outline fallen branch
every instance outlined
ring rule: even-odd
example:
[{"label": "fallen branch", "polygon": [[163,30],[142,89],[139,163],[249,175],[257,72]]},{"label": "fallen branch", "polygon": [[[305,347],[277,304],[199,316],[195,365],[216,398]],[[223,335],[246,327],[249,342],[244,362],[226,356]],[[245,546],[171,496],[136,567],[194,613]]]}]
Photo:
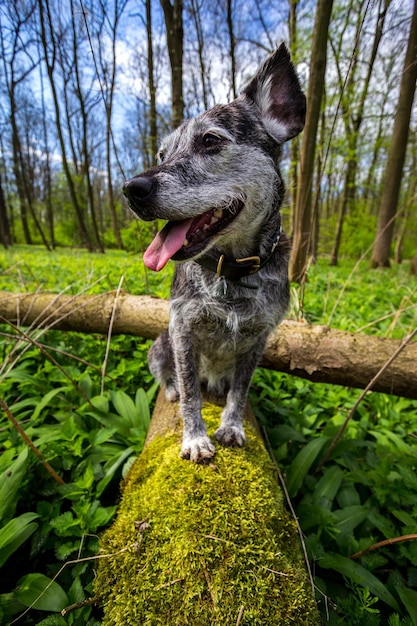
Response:
[{"label": "fallen branch", "polygon": [[[270,337],[261,366],[292,374],[317,382],[336,384],[364,389],[398,350],[400,341],[332,329],[326,326],[286,321]],[[122,292],[111,292],[95,296],[58,296],[51,294],[16,294],[8,292],[0,292],[0,317],[4,320],[24,327],[36,322],[36,326],[72,331],[107,334],[112,321],[112,335],[125,334],[147,338],[154,338],[168,326],[169,313],[167,301],[147,296],[135,296]],[[376,391],[417,399],[417,342],[413,341],[406,346],[375,381],[372,388]]]}]

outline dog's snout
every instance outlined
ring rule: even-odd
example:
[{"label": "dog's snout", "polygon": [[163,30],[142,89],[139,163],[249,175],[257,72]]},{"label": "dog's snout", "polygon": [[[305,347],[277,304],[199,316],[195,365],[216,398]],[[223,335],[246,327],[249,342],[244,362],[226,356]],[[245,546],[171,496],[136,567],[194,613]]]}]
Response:
[{"label": "dog's snout", "polygon": [[143,202],[150,199],[155,187],[155,182],[154,178],[146,176],[137,176],[126,182],[123,188],[123,192],[130,202],[134,204]]}]

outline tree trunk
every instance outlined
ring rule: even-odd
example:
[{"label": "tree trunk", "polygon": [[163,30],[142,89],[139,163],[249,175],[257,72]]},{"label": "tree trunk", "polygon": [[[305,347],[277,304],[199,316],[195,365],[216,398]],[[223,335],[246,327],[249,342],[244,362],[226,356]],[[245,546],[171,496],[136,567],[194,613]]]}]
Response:
[{"label": "tree trunk", "polygon": [[353,59],[346,86],[339,67],[339,57],[335,54],[338,70],[339,83],[342,94],[342,107],[345,126],[349,157],[347,162],[346,169],[342,202],[337,227],[334,245],[331,253],[330,266],[338,266],[339,253],[342,237],[344,222],[346,215],[354,210],[356,197],[356,183],[358,164],[358,139],[364,116],[364,110],[376,57],[382,36],[387,12],[392,0],[380,0],[377,23],[370,55],[367,65],[367,71],[359,97],[359,101],[355,111],[355,102],[356,90],[355,86],[357,79],[356,73],[358,66],[358,51],[360,35],[363,28],[364,15],[359,10],[355,41],[357,42],[353,53]]},{"label": "tree trunk", "polygon": [[233,12],[232,4],[232,0],[227,0],[227,19],[226,17],[229,40],[229,54],[231,66],[230,68],[231,72],[231,81],[232,95],[233,99],[237,98],[236,75],[236,41],[234,33]]},{"label": "tree trunk", "polygon": [[[270,335],[261,366],[299,376],[316,382],[336,384],[364,389],[371,380],[402,345],[400,341],[341,331],[324,326],[316,326],[286,320]],[[146,296],[134,296],[121,292],[117,298],[115,292],[94,296],[62,296],[51,294],[18,294],[0,291],[0,317],[19,326],[33,326],[81,332],[107,334],[113,314],[112,334],[126,334],[148,338],[156,338],[168,325],[169,316],[168,301]],[[376,391],[417,399],[417,342],[411,342],[402,351],[383,374],[378,378],[372,388]]]},{"label": "tree trunk", "polygon": [[[127,476],[116,521],[101,537],[101,554],[111,554],[112,558],[101,558],[94,586],[95,593],[104,611],[103,626],[124,626],[128,624],[157,624],[205,626],[212,624],[245,624],[318,626],[321,622],[301,551],[296,526],[286,509],[276,470],[265,449],[253,416],[247,407],[245,425],[248,443],[240,450],[218,446],[214,462],[208,465],[198,465],[179,458],[181,426],[178,404],[167,402],[162,391],[158,398],[144,449]],[[202,410],[210,435],[218,425],[222,408],[208,402]]]},{"label": "tree trunk", "polygon": [[0,242],[6,249],[12,245],[12,236],[5,197],[3,190],[1,175],[0,171]]},{"label": "tree trunk", "polygon": [[417,276],[417,250],[411,262],[410,267],[410,274],[415,275]]},{"label": "tree trunk", "polygon": [[394,122],[394,126],[384,178],[384,185],[379,209],[377,229],[371,261],[371,267],[388,267],[390,263],[390,253],[395,221],[398,205],[401,183],[406,152],[411,114],[417,79],[417,0],[415,0],[400,89],[398,104]]},{"label": "tree trunk", "polygon": [[314,172],[317,133],[320,116],[325,77],[327,50],[328,28],[333,4],[333,0],[318,0],[313,37],[310,65],[310,76],[307,100],[307,112],[306,123],[303,135],[300,164],[300,182],[298,187],[294,221],[293,246],[289,269],[290,280],[301,283],[305,278],[311,233],[312,213],[312,187]]},{"label": "tree trunk", "polygon": [[173,128],[177,128],[183,120],[184,112],[183,83],[183,0],[172,0],[173,4],[168,0],[160,0],[163,9],[165,21],[168,52],[170,60],[171,70],[172,100],[172,122]]},{"label": "tree trunk", "polygon": [[58,138],[61,150],[62,163],[73,207],[76,215],[80,231],[82,241],[87,247],[89,251],[93,251],[93,246],[91,242],[89,234],[85,224],[83,213],[78,201],[75,185],[70,169],[67,157],[67,152],[63,135],[61,121],[61,116],[58,96],[54,76],[54,67],[56,56],[56,44],[54,40],[50,41],[53,49],[52,62],[48,58],[48,39],[47,28],[52,40],[54,30],[51,21],[51,15],[48,0],[40,0],[38,3],[40,18],[40,34],[44,57],[51,90],[55,113]]},{"label": "tree trunk", "polygon": [[[123,249],[123,244],[119,227],[117,217],[113,186],[112,155],[112,150],[115,150],[114,140],[112,130],[112,118],[117,65],[116,53],[117,35],[117,31],[127,0],[115,0],[112,4],[101,3],[101,8],[103,21],[102,25],[110,31],[111,45],[111,63],[103,62],[102,47],[107,48],[108,43],[104,44],[105,39],[102,35],[101,29],[97,36],[102,73],[101,81],[103,92],[103,98],[105,103],[106,121],[106,159],[108,195],[108,205],[110,213],[112,228],[118,249]],[[110,15],[110,10],[113,10],[113,16]]]},{"label": "tree trunk", "polygon": [[156,91],[154,71],[153,36],[152,23],[151,0],[146,0],[146,17],[147,39],[147,64],[148,74],[149,96],[149,150],[150,162],[154,167],[157,162],[157,138],[158,140],[157,125],[156,96]]}]

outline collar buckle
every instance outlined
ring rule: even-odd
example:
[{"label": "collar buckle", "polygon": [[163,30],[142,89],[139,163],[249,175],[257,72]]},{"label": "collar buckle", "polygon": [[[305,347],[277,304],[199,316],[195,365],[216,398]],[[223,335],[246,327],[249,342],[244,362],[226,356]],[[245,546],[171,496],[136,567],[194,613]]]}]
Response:
[{"label": "collar buckle", "polygon": [[254,274],[254,273],[258,272],[261,268],[261,260],[259,256],[251,256],[249,257],[235,259],[237,263],[251,263],[252,267],[248,266],[248,275]]}]

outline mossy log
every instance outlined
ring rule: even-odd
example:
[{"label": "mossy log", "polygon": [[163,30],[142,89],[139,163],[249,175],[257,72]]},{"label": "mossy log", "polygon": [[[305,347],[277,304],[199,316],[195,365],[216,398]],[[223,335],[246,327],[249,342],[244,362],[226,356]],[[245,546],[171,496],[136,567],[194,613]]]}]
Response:
[{"label": "mossy log", "polygon": [[[396,357],[372,385],[372,390],[417,399],[417,341],[410,342],[403,350],[400,341],[338,330],[322,325],[313,325],[292,321],[284,321],[269,338],[261,366],[288,373],[317,382],[336,384],[364,389],[392,356],[397,353]],[[19,294],[0,291],[0,319],[21,326],[44,327],[72,331],[109,334],[126,334],[148,338],[155,338],[167,327],[169,318],[168,301],[148,296],[136,296],[121,292],[113,292],[97,295],[82,295],[72,296],[41,293],[33,294]]]},{"label": "mossy log", "polygon": [[[208,465],[199,465],[180,459],[181,421],[177,404],[168,403],[161,393],[158,398],[144,450],[131,469],[125,482],[117,519],[101,540],[101,555],[94,589],[104,611],[103,626],[225,626],[285,626],[314,626],[321,623],[303,558],[295,522],[287,512],[278,483],[276,470],[265,449],[253,418],[246,418],[247,445],[241,449],[218,448],[214,461]],[[221,408],[208,402],[203,413],[210,434],[217,428]]]}]

